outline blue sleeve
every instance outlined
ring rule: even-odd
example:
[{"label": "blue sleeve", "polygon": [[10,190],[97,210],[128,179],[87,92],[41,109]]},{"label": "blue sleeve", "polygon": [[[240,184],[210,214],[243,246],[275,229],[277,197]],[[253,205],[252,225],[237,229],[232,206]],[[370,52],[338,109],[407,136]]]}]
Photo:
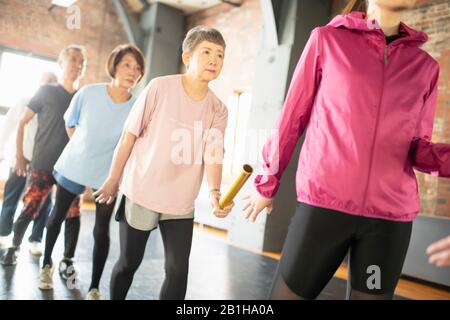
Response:
[{"label": "blue sleeve", "polygon": [[83,100],[84,90],[80,90],[80,91],[76,93],[72,99],[70,104],[64,115],[64,118],[66,127],[71,127],[69,128],[76,127],[79,123],[79,122]]}]

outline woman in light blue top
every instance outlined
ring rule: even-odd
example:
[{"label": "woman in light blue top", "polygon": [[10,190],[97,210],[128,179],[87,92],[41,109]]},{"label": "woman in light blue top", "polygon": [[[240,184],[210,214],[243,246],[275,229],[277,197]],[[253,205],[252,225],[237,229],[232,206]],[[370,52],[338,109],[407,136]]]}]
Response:
[{"label": "woman in light blue top", "polygon": [[[142,78],[145,68],[145,61],[141,52],[137,47],[128,44],[116,47],[110,54],[107,64],[107,71],[112,79],[110,83],[93,84],[84,87],[74,96],[69,107],[64,116],[66,127],[70,140],[54,167],[54,176],[57,182],[57,188],[55,204],[48,221],[43,266],[41,272],[39,288],[44,290],[53,288],[53,267],[51,257],[52,251],[60,231],[61,225],[72,202],[76,196],[84,192],[86,187],[97,190],[107,178],[116,145],[120,138],[124,123],[134,103],[135,98],[130,91]],[[96,217],[94,229],[94,244],[92,278],[87,299],[100,299],[99,284],[109,249],[109,223],[115,203],[107,204],[96,203]],[[76,276],[72,261],[64,261],[60,264],[59,271],[62,277],[67,279]]]}]

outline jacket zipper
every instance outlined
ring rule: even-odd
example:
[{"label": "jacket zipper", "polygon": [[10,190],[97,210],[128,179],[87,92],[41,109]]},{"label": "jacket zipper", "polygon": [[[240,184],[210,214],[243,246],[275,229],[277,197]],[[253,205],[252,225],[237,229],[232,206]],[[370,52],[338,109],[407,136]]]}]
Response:
[{"label": "jacket zipper", "polygon": [[384,64],[387,65],[388,63],[388,58],[387,45],[384,49]]},{"label": "jacket zipper", "polygon": [[366,185],[364,195],[362,207],[364,209],[366,205],[367,195],[369,187],[370,180],[372,167],[373,163],[373,158],[375,149],[375,145],[378,129],[380,111],[382,103],[384,91],[385,73],[385,68],[388,64],[388,57],[387,46],[385,46],[384,51],[384,56],[382,74],[382,85],[380,97],[377,112],[377,114],[375,126],[375,131],[373,136],[371,149],[369,167]]}]

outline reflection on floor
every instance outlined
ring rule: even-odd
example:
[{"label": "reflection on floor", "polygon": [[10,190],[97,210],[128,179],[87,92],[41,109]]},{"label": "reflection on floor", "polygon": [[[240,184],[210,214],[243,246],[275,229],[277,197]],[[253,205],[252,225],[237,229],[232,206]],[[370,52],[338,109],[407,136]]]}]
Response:
[{"label": "reflection on floor", "polygon": [[[186,299],[265,299],[269,293],[272,277],[277,263],[275,259],[228,245],[206,234],[199,228],[195,228],[194,237],[190,262],[190,274]],[[93,242],[92,235],[94,216],[93,212],[84,212],[82,216],[82,226],[76,256],[76,265],[80,272],[80,281],[77,285],[78,289],[69,290],[56,271],[54,275],[55,289],[51,291],[42,291],[38,290],[39,266],[41,259],[33,258],[28,252],[27,243],[24,244],[20,253],[17,265],[13,267],[6,267],[0,266],[0,299],[83,299],[89,286],[91,271],[91,259]],[[128,299],[157,299],[164,275],[163,266],[163,250],[161,238],[158,229],[152,233],[148,242],[145,256],[140,268],[135,276],[133,284],[128,295]],[[110,252],[101,283],[101,291],[105,299],[109,299],[109,281],[112,268],[119,255],[118,238],[118,223],[111,221],[111,245]],[[318,299],[341,299],[345,297],[346,284],[344,280],[337,278],[333,278]],[[54,260],[57,264],[61,258],[62,246],[62,237],[60,237],[54,251]]]}]

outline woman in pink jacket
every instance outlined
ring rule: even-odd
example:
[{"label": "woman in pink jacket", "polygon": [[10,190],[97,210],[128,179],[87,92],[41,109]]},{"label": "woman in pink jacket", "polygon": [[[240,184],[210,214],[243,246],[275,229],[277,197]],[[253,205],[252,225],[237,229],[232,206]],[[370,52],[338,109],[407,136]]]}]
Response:
[{"label": "woman in pink jacket", "polygon": [[308,128],[298,163],[296,183],[298,205],[288,232],[271,293],[271,299],[314,299],[329,281],[348,252],[350,269],[348,299],[391,299],[400,275],[410,239],[412,222],[420,210],[418,187],[413,169],[443,177],[450,177],[450,144],[431,143],[440,65],[419,47],[428,40],[426,34],[412,29],[401,21],[402,12],[414,6],[415,0],[379,0],[359,1],[351,0],[342,15],[335,16],[328,25],[314,28],[297,65],[277,127],[277,133],[264,145],[263,156],[264,160],[263,173],[255,179],[256,194],[248,198],[243,210],[252,222],[265,207],[269,213],[283,172],[289,161],[299,137]]}]

